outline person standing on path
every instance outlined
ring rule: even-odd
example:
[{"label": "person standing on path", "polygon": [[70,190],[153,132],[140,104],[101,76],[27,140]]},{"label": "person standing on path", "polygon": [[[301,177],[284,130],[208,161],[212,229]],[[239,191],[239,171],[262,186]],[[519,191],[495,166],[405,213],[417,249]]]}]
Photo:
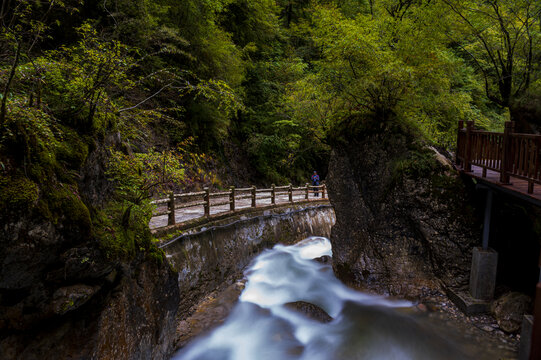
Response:
[{"label": "person standing on path", "polygon": [[[313,174],[311,177],[312,185],[314,186],[318,186],[319,184],[320,179],[319,176],[315,170]],[[318,188],[314,188],[314,195],[315,197],[319,197],[319,193]]]}]

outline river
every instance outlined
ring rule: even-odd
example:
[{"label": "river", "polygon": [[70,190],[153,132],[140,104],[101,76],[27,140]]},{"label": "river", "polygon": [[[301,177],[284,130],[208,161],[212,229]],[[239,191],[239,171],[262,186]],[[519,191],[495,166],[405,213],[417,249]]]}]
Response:
[{"label": "river", "polygon": [[[312,260],[324,256],[332,256],[330,240],[320,237],[311,237],[291,246],[278,245],[256,257],[245,273],[247,282],[235,308],[223,324],[208,334],[195,340],[174,356],[174,360],[334,360],[342,359],[399,360],[494,359],[495,353],[489,353],[475,344],[456,341],[458,331],[453,330],[450,324],[432,321],[427,317],[417,313],[410,302],[394,300],[352,290],[336,279],[329,264]],[[311,319],[288,304],[301,301],[316,305],[333,318],[327,322]]]}]

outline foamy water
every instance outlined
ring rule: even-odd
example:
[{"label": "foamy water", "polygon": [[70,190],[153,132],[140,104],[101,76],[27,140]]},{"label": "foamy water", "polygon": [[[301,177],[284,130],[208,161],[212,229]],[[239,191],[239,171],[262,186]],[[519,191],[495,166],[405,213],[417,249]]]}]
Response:
[{"label": "foamy water", "polygon": [[[331,266],[312,260],[325,255],[332,256],[330,240],[320,237],[312,237],[292,246],[277,245],[258,256],[245,273],[247,279],[246,286],[235,308],[223,325],[193,342],[175,356],[176,360],[286,360],[385,359],[415,360],[424,359],[465,359],[469,358],[449,342],[437,335],[431,328],[427,328],[412,317],[396,310],[411,306],[411,302],[390,300],[384,297],[365,294],[348,288],[335,278]],[[295,301],[303,301],[319,306],[334,319],[328,323],[320,323],[284,305]]]}]

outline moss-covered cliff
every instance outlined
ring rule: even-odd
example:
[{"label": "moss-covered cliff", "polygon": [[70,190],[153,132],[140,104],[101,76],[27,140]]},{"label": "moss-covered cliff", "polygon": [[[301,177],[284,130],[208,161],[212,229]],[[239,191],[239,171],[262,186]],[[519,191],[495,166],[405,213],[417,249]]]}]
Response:
[{"label": "moss-covered cliff", "polygon": [[[122,229],[117,222],[108,229],[102,223],[115,221],[105,205],[111,201],[112,185],[107,179],[104,172],[107,158],[104,154],[108,140],[82,140],[65,129],[61,140],[48,152],[39,152],[39,147],[29,146],[34,155],[21,161],[17,158],[16,148],[0,148],[0,159],[3,166],[0,176],[0,319],[0,352],[2,359],[113,358],[166,358],[172,348],[179,294],[176,277],[155,247],[150,243],[151,235],[146,223],[131,224],[124,233],[110,234],[105,238],[104,233]],[[130,236],[137,230],[138,236]]]}]

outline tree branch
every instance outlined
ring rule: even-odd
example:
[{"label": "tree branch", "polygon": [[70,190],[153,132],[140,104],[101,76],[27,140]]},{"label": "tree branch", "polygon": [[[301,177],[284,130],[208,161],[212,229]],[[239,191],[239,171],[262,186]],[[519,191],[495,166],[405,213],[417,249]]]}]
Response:
[{"label": "tree branch", "polygon": [[3,125],[5,120],[8,95],[11,85],[13,79],[18,65],[22,45],[21,42],[18,42],[15,56],[10,72],[8,79],[4,88],[2,102],[0,110],[0,125]]},{"label": "tree branch", "polygon": [[137,104],[133,106],[126,108],[121,109],[117,112],[122,112],[134,109],[143,104],[149,100],[153,98],[159,94],[164,90],[172,86],[172,83],[171,83],[164,85],[162,88],[155,93],[143,100]]}]

